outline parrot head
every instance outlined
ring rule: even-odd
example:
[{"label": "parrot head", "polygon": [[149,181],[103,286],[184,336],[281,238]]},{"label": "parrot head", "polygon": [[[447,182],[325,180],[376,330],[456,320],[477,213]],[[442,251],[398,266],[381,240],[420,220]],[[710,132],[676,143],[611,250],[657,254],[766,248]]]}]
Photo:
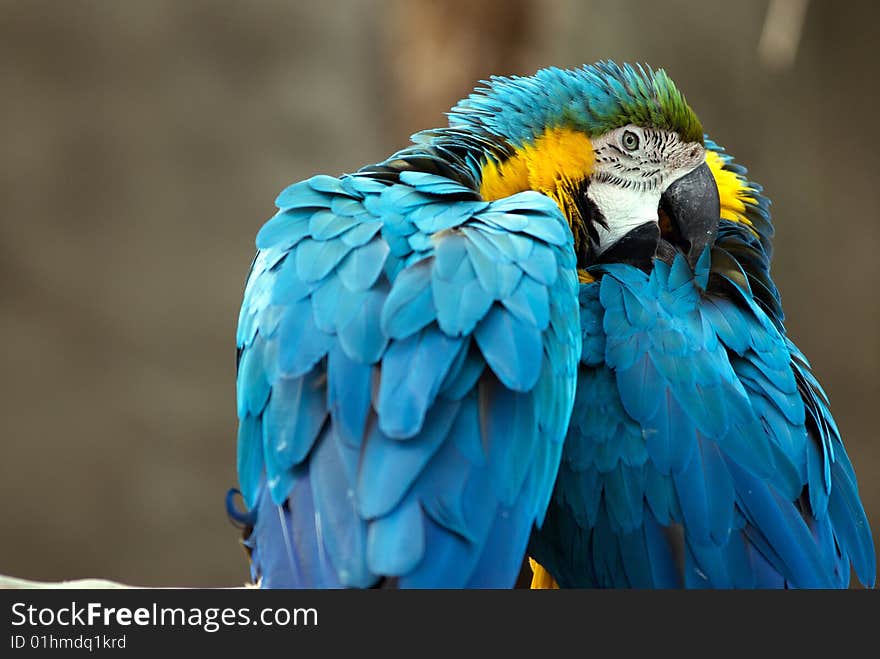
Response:
[{"label": "parrot head", "polygon": [[554,198],[570,222],[580,267],[606,262],[624,262],[648,269],[655,258],[671,261],[681,251],[692,264],[716,236],[720,212],[717,185],[707,164],[702,125],[668,75],[661,70],[604,62],[574,70],[545,69],[530,77],[495,77],[450,111],[450,128],[478,135],[482,143],[489,144],[480,167],[480,195],[487,200],[498,199],[520,191],[536,190]]}]

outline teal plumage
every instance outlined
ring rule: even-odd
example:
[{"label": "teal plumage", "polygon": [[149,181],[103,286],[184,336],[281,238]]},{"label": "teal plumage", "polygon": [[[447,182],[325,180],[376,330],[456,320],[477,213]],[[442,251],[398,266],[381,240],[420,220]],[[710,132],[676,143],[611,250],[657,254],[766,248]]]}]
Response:
[{"label": "teal plumage", "polygon": [[393,182],[369,176],[315,177],[284,190],[277,200],[279,211],[257,234],[258,253],[245,291],[238,332],[239,470],[242,495],[247,506],[253,577],[267,587],[367,587],[395,580],[401,586],[511,586],[518,573],[531,526],[543,517],[553,485],[573,397],[580,340],[577,318],[577,283],[571,233],[556,204],[532,191],[492,203],[482,202],[473,191],[435,174],[404,171]]},{"label": "teal plumage", "polygon": [[[797,354],[760,308],[745,295],[735,301],[710,291],[711,262],[703,258],[694,277],[680,256],[671,269],[660,263],[649,276],[631,268],[607,267],[600,281],[581,288],[582,315],[594,315],[582,360],[575,409],[557,485],[545,526],[534,534],[529,551],[564,586],[647,587],[843,587],[848,584],[850,560],[864,584],[875,580],[865,513],[844,506],[828,509],[828,490],[849,501],[856,499],[854,476],[835,431],[825,437],[806,425],[806,405],[799,392]],[[837,465],[831,481],[822,475],[830,465]],[[821,465],[808,470],[808,460]]]},{"label": "teal plumage", "polygon": [[698,120],[664,72],[606,62],[572,71],[549,69],[527,78],[495,78],[451,110],[449,127],[425,131],[386,161],[340,177],[316,176],[288,187],[275,200],[279,211],[261,228],[240,314],[237,337],[238,473],[246,513],[229,504],[230,516],[244,525],[253,578],[265,587],[510,587],[527,551],[564,587],[846,587],[852,565],[862,583],[873,584],[877,562],[852,469],[823,391],[805,358],[786,335],[780,296],[770,276],[772,222],[760,186],[746,182],[748,224],[720,219],[708,247],[691,258],[687,245],[675,245],[673,256],[651,258],[649,267],[589,260],[556,200],[532,190],[490,200],[480,195],[483,168],[511,158],[548,128],[562,126],[596,138],[629,124],[671,131],[718,154],[725,170],[744,177],[745,171],[703,134]]}]

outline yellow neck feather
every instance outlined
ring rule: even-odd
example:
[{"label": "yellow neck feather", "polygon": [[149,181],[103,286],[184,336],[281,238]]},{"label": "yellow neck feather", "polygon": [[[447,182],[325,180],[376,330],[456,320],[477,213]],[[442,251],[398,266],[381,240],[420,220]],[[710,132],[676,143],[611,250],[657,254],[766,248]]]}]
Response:
[{"label": "yellow neck feather", "polygon": [[480,192],[485,200],[496,200],[524,190],[535,190],[548,195],[559,203],[564,212],[567,191],[591,174],[594,162],[594,154],[591,141],[584,133],[569,128],[553,127],[546,130],[531,143],[518,148],[513,156],[502,162],[488,161],[483,168]]}]

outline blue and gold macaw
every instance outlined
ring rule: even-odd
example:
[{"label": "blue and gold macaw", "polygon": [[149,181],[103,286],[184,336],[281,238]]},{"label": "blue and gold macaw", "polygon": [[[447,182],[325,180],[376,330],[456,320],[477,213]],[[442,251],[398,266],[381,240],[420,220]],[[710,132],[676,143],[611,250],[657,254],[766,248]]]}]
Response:
[{"label": "blue and gold macaw", "polygon": [[531,77],[495,78],[452,109],[448,127],[418,133],[410,146],[378,164],[341,177],[317,176],[289,187],[275,200],[279,212],[261,228],[237,329],[238,473],[247,512],[229,511],[244,525],[253,578],[265,587],[511,587],[529,553],[536,587],[846,587],[852,566],[863,584],[874,584],[876,561],[855,478],[823,390],[785,331],[779,295],[770,275],[772,225],[761,189],[712,141],[665,71],[604,62],[575,70],[544,69]]}]

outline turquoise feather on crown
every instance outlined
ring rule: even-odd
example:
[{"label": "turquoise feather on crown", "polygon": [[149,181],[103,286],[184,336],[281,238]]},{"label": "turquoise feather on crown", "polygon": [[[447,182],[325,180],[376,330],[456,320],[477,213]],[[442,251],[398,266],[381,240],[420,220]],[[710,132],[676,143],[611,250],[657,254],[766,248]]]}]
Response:
[{"label": "turquoise feather on crown", "polygon": [[551,126],[563,126],[581,130],[592,138],[615,128],[629,124],[675,131],[686,141],[703,143],[703,130],[700,121],[664,69],[655,70],[645,65],[621,65],[609,60],[575,69],[546,68],[529,77],[514,76],[508,77],[494,76],[450,111],[450,126],[503,137],[513,146],[529,143]]}]

